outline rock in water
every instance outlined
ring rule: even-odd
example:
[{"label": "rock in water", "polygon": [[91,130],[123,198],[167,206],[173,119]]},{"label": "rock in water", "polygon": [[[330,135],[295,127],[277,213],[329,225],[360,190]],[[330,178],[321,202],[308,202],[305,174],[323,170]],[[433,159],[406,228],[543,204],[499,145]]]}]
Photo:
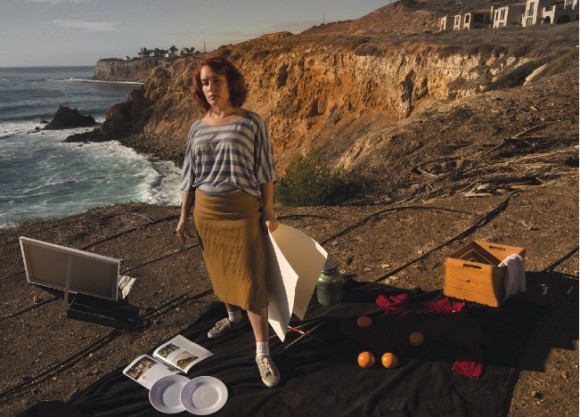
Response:
[{"label": "rock in water", "polygon": [[60,105],[52,121],[45,126],[44,130],[53,130],[83,127],[94,126],[96,123],[95,119],[91,116],[83,116],[77,109],[73,109]]}]

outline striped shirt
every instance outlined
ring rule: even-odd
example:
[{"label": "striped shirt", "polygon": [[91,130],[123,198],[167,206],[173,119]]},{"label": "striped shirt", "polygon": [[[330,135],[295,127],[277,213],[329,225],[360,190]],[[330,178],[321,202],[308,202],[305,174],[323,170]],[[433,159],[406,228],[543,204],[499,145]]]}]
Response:
[{"label": "striped shirt", "polygon": [[190,128],[188,135],[188,144],[183,164],[180,190],[186,192],[193,192],[196,187],[206,194],[213,196],[221,196],[237,190],[242,190],[260,199],[261,193],[260,186],[265,183],[274,182],[276,178],[272,146],[266,127],[258,114],[248,111],[242,118],[227,124],[214,126],[206,124],[200,120],[195,121]]}]

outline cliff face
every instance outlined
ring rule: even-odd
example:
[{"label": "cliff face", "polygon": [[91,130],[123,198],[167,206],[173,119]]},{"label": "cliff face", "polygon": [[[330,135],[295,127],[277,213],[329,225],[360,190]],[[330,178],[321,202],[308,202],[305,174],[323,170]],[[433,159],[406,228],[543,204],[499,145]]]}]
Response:
[{"label": "cliff face", "polygon": [[280,154],[293,153],[305,147],[331,147],[338,151],[360,133],[360,129],[371,123],[376,126],[396,123],[410,116],[414,110],[435,102],[473,95],[487,86],[504,67],[521,64],[525,61],[500,57],[456,55],[441,57],[438,49],[428,45],[406,45],[400,48],[385,44],[380,52],[372,51],[379,56],[359,55],[347,50],[338,51],[325,46],[310,45],[277,54],[270,53],[259,61],[244,54],[236,59],[247,76],[253,92],[250,104],[267,117],[276,148]]},{"label": "cliff face", "polygon": [[[561,50],[548,49],[538,52],[533,48],[547,35],[541,31],[513,32],[527,42],[524,46],[507,31],[500,33],[501,37],[486,41],[484,36],[493,36],[493,31],[479,31],[471,45],[463,46],[466,34],[385,35],[338,33],[341,25],[333,25],[331,36],[322,30],[296,35],[287,32],[265,36],[221,49],[244,73],[250,92],[245,108],[255,110],[265,118],[273,140],[279,168],[281,172],[297,152],[320,151],[333,162],[339,162],[353,169],[366,165],[367,160],[354,150],[355,143],[370,132],[394,125],[403,125],[410,117],[442,104],[478,95],[502,79],[521,78],[575,46],[578,38],[576,25],[560,36]],[[168,138],[173,148],[184,150],[187,131],[192,121],[199,117],[191,95],[192,77],[199,57],[187,57],[160,64],[152,70],[143,87],[130,95],[127,101],[111,108],[102,129],[105,134],[115,136],[138,132]],[[179,164],[180,151],[171,153],[171,158]],[[352,27],[354,22],[345,22],[344,28]],[[524,83],[521,79],[515,85]]]},{"label": "cliff face", "polygon": [[[441,56],[441,48],[420,44],[409,44],[399,48],[387,44],[381,46],[381,51],[374,51],[378,56],[358,55],[347,49],[339,49],[313,43],[284,43],[260,40],[232,48],[230,57],[245,75],[250,91],[246,107],[254,110],[266,118],[282,168],[296,151],[312,148],[331,148],[336,154],[371,124],[377,126],[391,124],[406,118],[416,110],[435,102],[469,96],[481,91],[502,72],[527,62],[528,58],[509,58],[505,56],[457,55]],[[179,141],[184,141],[190,124],[198,115],[191,94],[191,81],[198,58],[185,58],[155,67],[142,89],[132,92],[127,102],[111,107],[104,128],[108,132],[143,132],[172,137]]]},{"label": "cliff face", "polygon": [[153,68],[168,60],[161,58],[145,58],[143,59],[127,61],[121,60],[112,60],[108,59],[100,60],[96,63],[93,77],[95,80],[110,81],[144,82],[150,74]]}]

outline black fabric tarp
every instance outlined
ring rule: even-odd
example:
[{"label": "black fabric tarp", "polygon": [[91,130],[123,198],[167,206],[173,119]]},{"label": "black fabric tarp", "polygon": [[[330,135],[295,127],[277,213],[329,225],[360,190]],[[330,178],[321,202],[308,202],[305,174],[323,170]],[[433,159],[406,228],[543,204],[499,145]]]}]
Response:
[{"label": "black fabric tarp", "polygon": [[[284,345],[276,338],[271,340],[271,353],[282,374],[280,385],[272,389],[266,388],[261,381],[254,361],[255,345],[249,323],[243,328],[216,340],[207,339],[205,335],[214,322],[224,316],[224,306],[215,305],[181,334],[212,351],[213,355],[190,370],[188,377],[208,375],[220,378],[228,387],[228,402],[214,416],[288,417],[329,416],[357,417],[368,416],[464,416],[491,417],[507,415],[512,391],[517,377],[517,366],[529,334],[543,313],[540,308],[513,297],[498,309],[469,303],[461,316],[446,315],[452,321],[449,327],[442,326],[444,317],[430,313],[387,317],[375,301],[380,294],[391,296],[404,291],[383,285],[351,282],[345,289],[344,302],[330,307],[319,306],[314,298],[303,322],[294,324],[321,324],[313,333],[314,337],[306,337],[288,347],[300,334],[289,332]],[[52,401],[40,403],[21,413],[19,417],[150,417],[163,415],[149,404],[148,390],[122,374],[122,369],[118,369],[77,394],[67,403]],[[358,337],[354,320],[362,314],[368,314],[382,324],[380,337]],[[453,373],[451,367],[459,359],[474,359],[483,363],[483,373],[477,378]],[[410,305],[414,306],[432,302],[443,297],[440,292],[408,292]],[[400,342],[401,336],[418,327],[426,334],[425,343],[419,347],[411,347]],[[372,369],[362,369],[355,360],[362,350],[372,350],[377,356],[377,363]],[[382,350],[396,352],[401,361],[396,369],[385,369],[379,364]],[[177,416],[191,415],[185,411]]]}]

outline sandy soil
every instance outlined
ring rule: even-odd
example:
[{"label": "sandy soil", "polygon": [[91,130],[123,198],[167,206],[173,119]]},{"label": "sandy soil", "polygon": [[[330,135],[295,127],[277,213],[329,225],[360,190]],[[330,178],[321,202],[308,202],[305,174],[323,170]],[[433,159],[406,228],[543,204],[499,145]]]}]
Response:
[{"label": "sandy soil", "polygon": [[[107,207],[59,221],[35,223],[3,234],[2,260],[0,288],[4,296],[1,311],[0,332],[4,349],[0,386],[3,402],[1,414],[8,416],[41,400],[65,400],[108,372],[127,363],[142,352],[150,350],[191,323],[214,300],[196,243],[181,248],[173,232],[178,212],[176,207],[155,207],[135,204]],[[513,395],[510,416],[578,416],[578,252],[576,227],[578,220],[575,200],[561,198],[579,185],[572,177],[564,182],[508,196],[473,199],[453,198],[426,204],[355,206],[324,208],[280,208],[279,213],[283,222],[302,229],[324,244],[349,278],[365,281],[378,281],[402,288],[420,287],[426,290],[442,288],[444,277],[444,260],[451,252],[474,239],[525,246],[527,251],[528,291],[523,296],[549,308],[549,312],[539,324],[523,356],[522,371]],[[141,308],[147,324],[142,331],[121,331],[67,318],[65,301],[26,283],[18,250],[17,238],[20,234],[123,259],[123,273],[139,278],[131,294],[131,303]]]}]

